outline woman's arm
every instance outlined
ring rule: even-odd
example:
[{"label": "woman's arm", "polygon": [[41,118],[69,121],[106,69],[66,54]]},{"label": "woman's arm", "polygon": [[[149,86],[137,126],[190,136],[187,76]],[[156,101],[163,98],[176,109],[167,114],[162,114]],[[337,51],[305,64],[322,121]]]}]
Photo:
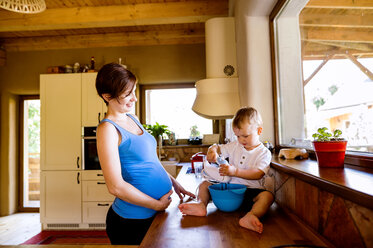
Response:
[{"label": "woman's arm", "polygon": [[117,130],[112,124],[105,122],[98,126],[97,131],[97,144],[98,156],[108,190],[113,195],[127,202],[140,206],[160,211],[167,208],[171,201],[169,197],[172,193],[172,191],[169,192],[159,200],[157,200],[145,194],[130,184],[123,180],[121,172],[121,168],[118,149],[119,137]]}]

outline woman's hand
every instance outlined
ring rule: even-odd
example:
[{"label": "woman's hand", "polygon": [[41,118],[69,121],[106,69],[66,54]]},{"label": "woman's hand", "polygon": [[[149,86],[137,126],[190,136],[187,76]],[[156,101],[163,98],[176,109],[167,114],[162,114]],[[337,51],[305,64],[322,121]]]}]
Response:
[{"label": "woman's hand", "polygon": [[236,176],[237,170],[237,168],[231,165],[227,164],[221,164],[219,168],[219,172],[221,176]]},{"label": "woman's hand", "polygon": [[158,201],[159,204],[153,209],[157,211],[162,211],[166,209],[170,204],[172,202],[171,195],[173,192],[171,189],[170,191],[161,197]]},{"label": "woman's hand", "polygon": [[171,178],[172,182],[172,183],[175,191],[177,195],[178,195],[180,199],[182,199],[187,195],[193,198],[196,198],[196,196],[192,193],[184,189],[176,180],[176,179]]}]

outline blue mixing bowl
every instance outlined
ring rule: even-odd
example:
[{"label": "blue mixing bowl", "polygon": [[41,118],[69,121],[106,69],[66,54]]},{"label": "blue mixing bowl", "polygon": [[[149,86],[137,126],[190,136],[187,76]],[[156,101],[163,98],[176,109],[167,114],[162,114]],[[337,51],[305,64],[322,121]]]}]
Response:
[{"label": "blue mixing bowl", "polygon": [[244,194],[246,190],[246,186],[245,185],[237,184],[233,184],[221,183],[219,184],[214,184],[209,186],[209,189],[211,196],[213,202],[219,210],[226,212],[230,212],[234,211],[238,209],[242,203],[244,198]]}]

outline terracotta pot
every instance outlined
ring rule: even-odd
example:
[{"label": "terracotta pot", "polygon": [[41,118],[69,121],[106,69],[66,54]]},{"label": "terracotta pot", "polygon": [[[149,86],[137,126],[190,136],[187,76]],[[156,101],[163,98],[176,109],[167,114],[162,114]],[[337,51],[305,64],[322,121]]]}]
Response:
[{"label": "terracotta pot", "polygon": [[321,168],[322,167],[343,168],[344,166],[345,150],[346,152],[347,141],[313,141],[313,145],[316,153],[318,164]]}]

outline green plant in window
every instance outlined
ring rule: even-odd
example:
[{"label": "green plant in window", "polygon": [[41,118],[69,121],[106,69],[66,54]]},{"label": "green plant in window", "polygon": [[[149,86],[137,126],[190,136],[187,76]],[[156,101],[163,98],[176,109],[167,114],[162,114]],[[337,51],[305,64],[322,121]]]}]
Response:
[{"label": "green plant in window", "polygon": [[157,122],[156,123],[155,125],[145,124],[143,124],[143,126],[147,132],[148,131],[157,141],[160,134],[161,135],[163,139],[164,134],[168,135],[172,132],[168,129],[168,126],[166,125],[162,125]]},{"label": "green plant in window", "polygon": [[331,95],[333,95],[338,91],[338,87],[335,85],[333,85],[329,87],[328,90],[329,91]]},{"label": "green plant in window", "polygon": [[344,138],[339,137],[342,135],[342,131],[338,129],[334,130],[332,133],[328,132],[328,128],[324,127],[323,128],[319,128],[316,133],[315,133],[311,136],[313,137],[315,141],[337,141],[344,140]]},{"label": "green plant in window", "polygon": [[190,136],[191,138],[200,137],[200,131],[199,133],[197,125],[193,125],[190,129],[191,133],[190,131]]},{"label": "green plant in window", "polygon": [[40,105],[32,101],[30,101],[28,107],[28,119],[27,124],[28,122],[28,147],[29,151],[28,152],[32,154],[39,154],[40,152]]},{"label": "green plant in window", "polygon": [[313,99],[313,103],[316,107],[318,111],[320,107],[325,104],[325,99],[323,97],[317,96],[319,97],[314,97]]}]

